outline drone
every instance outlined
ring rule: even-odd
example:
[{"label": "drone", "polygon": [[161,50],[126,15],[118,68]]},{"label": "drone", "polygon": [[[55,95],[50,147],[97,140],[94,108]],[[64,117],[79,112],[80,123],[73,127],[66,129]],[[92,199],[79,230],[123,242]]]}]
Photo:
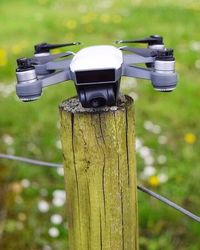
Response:
[{"label": "drone", "polygon": [[175,90],[177,83],[177,75],[175,69],[175,60],[173,50],[165,47],[162,36],[158,35],[151,35],[150,37],[134,40],[122,40],[114,42],[117,44],[147,44],[146,48],[131,47],[125,46],[119,47],[112,45],[100,45],[92,46],[81,49],[76,53],[69,51],[56,54],[51,54],[51,50],[62,47],[78,45],[81,43],[77,42],[62,44],[55,44],[41,43],[34,46],[35,50],[33,58],[21,58],[17,59],[17,64],[16,75],[17,79],[16,92],[19,99],[25,102],[33,101],[39,99],[42,94],[43,88],[59,83],[70,80],[74,82],[80,102],[84,108],[96,108],[104,106],[116,106],[119,98],[120,83],[122,76],[150,80],[155,90],[162,92],[169,92]]}]

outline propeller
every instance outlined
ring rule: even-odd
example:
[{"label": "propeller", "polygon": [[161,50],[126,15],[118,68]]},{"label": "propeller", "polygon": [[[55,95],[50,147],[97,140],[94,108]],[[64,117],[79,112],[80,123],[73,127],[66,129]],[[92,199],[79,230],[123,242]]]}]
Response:
[{"label": "propeller", "polygon": [[116,41],[117,44],[126,43],[147,43],[149,45],[163,45],[163,37],[159,35],[152,35],[146,38],[139,39],[133,40],[122,40]]},{"label": "propeller", "polygon": [[57,44],[41,43],[34,46],[35,50],[35,54],[42,53],[46,53],[50,52],[51,49],[53,49],[69,46],[78,45],[82,44],[79,42],[74,42],[70,43],[62,44]]}]

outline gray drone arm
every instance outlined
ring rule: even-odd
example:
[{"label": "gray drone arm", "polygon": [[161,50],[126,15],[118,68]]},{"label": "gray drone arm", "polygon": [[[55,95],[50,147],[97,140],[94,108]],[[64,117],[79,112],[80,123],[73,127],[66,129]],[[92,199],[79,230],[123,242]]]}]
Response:
[{"label": "gray drone arm", "polygon": [[136,67],[135,66],[131,66],[124,64],[123,68],[123,72],[122,75],[124,76],[138,78],[150,80],[151,78],[151,71],[147,69]]},{"label": "gray drone arm", "polygon": [[44,64],[39,64],[34,66],[35,68],[35,69],[37,76],[44,76],[49,75],[50,70],[51,71],[60,70],[64,70],[68,68],[69,68],[71,61],[71,59],[67,59],[65,60],[55,61],[51,61]]},{"label": "gray drone arm", "polygon": [[68,70],[65,70],[58,72],[55,73],[50,75],[50,76],[42,78],[43,79],[40,79],[42,84],[42,88],[47,87],[51,85],[57,84],[68,80],[71,80],[70,72],[69,68]]}]

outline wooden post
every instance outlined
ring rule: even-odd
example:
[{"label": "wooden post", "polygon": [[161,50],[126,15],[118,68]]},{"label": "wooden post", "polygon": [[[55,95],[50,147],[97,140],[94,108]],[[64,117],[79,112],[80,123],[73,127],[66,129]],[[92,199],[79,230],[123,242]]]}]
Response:
[{"label": "wooden post", "polygon": [[98,109],[83,109],[76,98],[69,99],[60,105],[61,125],[61,137],[65,166],[65,177],[67,197],[69,236],[69,250],[138,250],[138,227],[137,204],[135,148],[133,100],[127,96],[122,96],[120,101],[118,107],[107,107]]}]

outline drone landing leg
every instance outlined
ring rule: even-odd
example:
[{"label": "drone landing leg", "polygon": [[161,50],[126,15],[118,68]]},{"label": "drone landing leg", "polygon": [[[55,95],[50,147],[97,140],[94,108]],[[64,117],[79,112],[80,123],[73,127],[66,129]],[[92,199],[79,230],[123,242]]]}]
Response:
[{"label": "drone landing leg", "polygon": [[69,249],[72,250],[109,250],[113,249],[118,250],[138,250],[138,227],[136,173],[135,153],[134,146],[135,142],[134,133],[134,119],[133,102],[131,97],[121,97],[121,102],[118,107],[109,107],[94,109],[83,109],[76,98],[69,99],[60,105],[61,125],[61,136],[65,167],[65,180],[67,196],[69,235]]}]

